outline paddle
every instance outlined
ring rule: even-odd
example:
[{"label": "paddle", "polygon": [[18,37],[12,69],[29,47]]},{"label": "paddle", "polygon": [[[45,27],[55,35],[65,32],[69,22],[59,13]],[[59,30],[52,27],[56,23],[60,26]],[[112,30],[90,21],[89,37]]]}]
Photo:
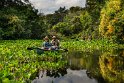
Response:
[{"label": "paddle", "polygon": [[28,47],[27,50],[35,50],[37,54],[41,55],[42,54],[43,54],[45,50],[37,47]]},{"label": "paddle", "polygon": [[28,47],[27,50],[34,50],[35,49],[44,50],[46,49],[42,49],[37,47]]}]

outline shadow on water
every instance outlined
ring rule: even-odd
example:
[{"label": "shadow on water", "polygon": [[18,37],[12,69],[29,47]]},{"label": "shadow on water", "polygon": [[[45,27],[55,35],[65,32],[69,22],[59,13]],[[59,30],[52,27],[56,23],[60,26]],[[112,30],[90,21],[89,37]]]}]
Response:
[{"label": "shadow on water", "polygon": [[68,61],[68,65],[67,67],[56,70],[50,70],[52,71],[46,70],[40,71],[40,75],[38,71],[37,76],[38,74],[37,78],[32,81],[32,83],[123,83],[124,79],[124,50],[122,49],[111,49],[106,51],[102,50],[98,50],[80,51],[70,51],[62,58],[65,59]]}]

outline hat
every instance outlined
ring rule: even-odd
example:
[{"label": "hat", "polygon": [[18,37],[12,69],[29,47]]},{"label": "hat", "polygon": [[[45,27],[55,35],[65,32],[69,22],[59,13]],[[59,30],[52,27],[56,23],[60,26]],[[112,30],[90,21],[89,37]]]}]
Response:
[{"label": "hat", "polygon": [[51,37],[54,39],[56,39],[56,36]]},{"label": "hat", "polygon": [[49,40],[48,36],[47,36],[43,39],[45,40]]}]

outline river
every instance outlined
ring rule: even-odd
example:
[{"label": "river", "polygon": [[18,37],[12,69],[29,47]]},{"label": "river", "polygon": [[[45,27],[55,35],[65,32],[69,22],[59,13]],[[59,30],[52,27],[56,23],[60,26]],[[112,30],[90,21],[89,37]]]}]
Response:
[{"label": "river", "polygon": [[39,77],[38,77],[31,82],[34,83],[124,83],[124,49],[109,49],[105,50],[95,50],[77,51],[73,50],[69,51],[63,55],[63,59],[67,60],[68,64],[68,67],[63,68],[65,69],[60,69],[55,72],[56,71],[41,71]]}]

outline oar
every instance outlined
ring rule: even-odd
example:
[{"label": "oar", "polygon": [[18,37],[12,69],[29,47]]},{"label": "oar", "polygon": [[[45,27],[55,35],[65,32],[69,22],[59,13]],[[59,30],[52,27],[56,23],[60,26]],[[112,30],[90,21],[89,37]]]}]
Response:
[{"label": "oar", "polygon": [[29,47],[28,46],[27,50],[33,50],[35,48]]},{"label": "oar", "polygon": [[51,51],[47,49],[43,49],[36,47],[28,47],[27,50],[36,50],[34,49],[38,50],[49,51]]},{"label": "oar", "polygon": [[43,49],[36,47],[28,47],[27,50],[31,50],[38,49],[43,50]]},{"label": "oar", "polygon": [[45,50],[37,47],[28,47],[27,50],[35,50],[37,54],[41,55],[42,54],[43,54]]},{"label": "oar", "polygon": [[67,52],[69,50],[65,48],[66,49],[60,48],[60,50],[64,50],[62,51]]}]

